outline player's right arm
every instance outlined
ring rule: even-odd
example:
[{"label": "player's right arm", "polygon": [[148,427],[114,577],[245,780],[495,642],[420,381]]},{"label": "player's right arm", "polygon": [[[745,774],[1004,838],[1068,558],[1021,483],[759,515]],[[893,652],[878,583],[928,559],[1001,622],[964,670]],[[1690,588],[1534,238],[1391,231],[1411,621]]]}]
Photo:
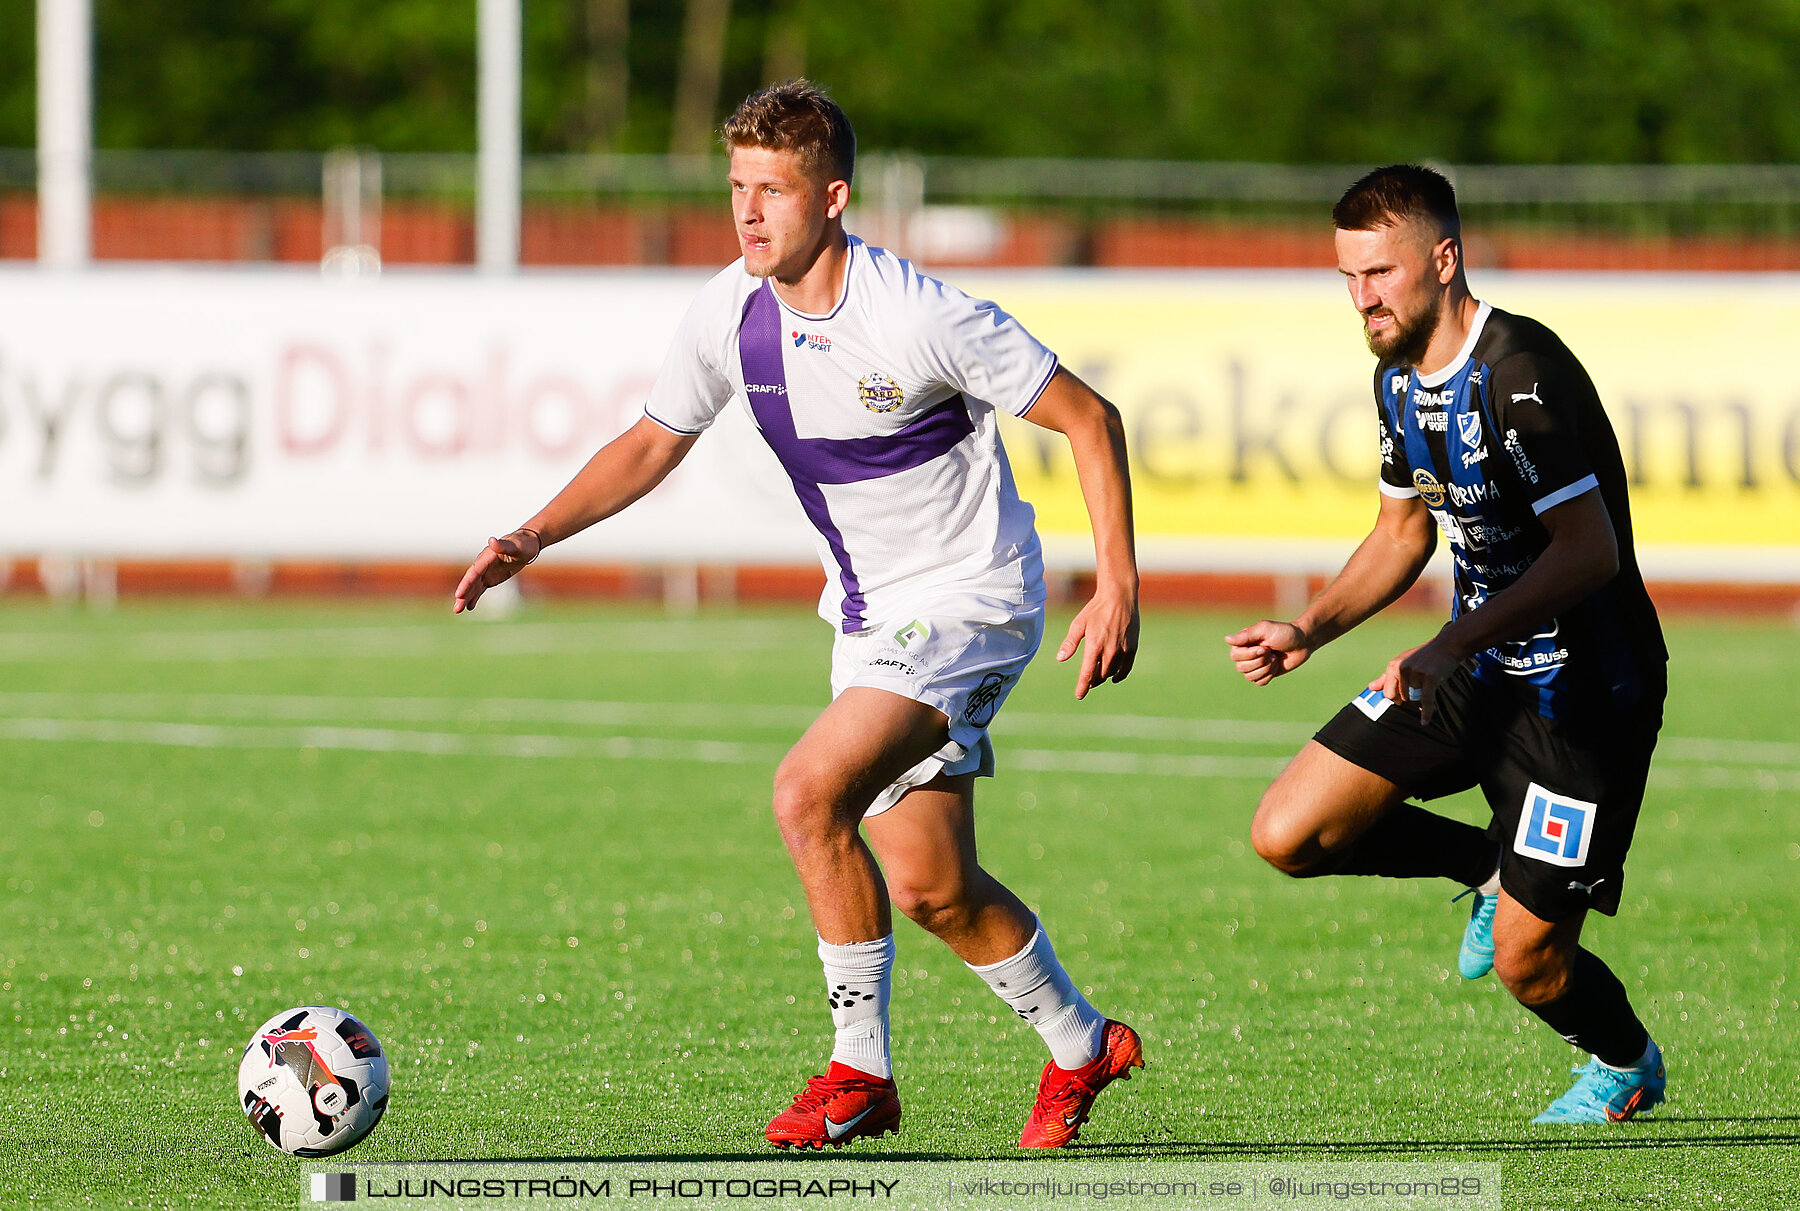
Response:
[{"label": "player's right arm", "polygon": [[1383,492],[1375,526],[1330,585],[1297,617],[1289,622],[1261,620],[1225,638],[1235,667],[1251,682],[1260,686],[1300,666],[1319,648],[1346,633],[1396,600],[1416,582],[1435,549],[1438,528],[1418,495],[1400,497]]},{"label": "player's right arm", "polygon": [[563,490],[520,528],[500,538],[491,538],[462,578],[455,595],[453,612],[472,610],[483,592],[513,577],[537,557],[542,548],[569,537],[627,507],[657,486],[681,461],[731,396],[731,386],[722,369],[723,343],[733,329],[730,321],[741,302],[742,270],[734,265],[718,273],[701,291],[681,321],[645,403],[643,416],[629,429],[599,450]]},{"label": "player's right arm", "polygon": [[683,460],[699,435],[678,433],[646,417],[597,452],[566,487],[521,527],[507,535],[490,540],[468,569],[455,592],[453,613],[472,610],[485,590],[510,579],[536,558],[541,550],[621,511],[653,489]]}]

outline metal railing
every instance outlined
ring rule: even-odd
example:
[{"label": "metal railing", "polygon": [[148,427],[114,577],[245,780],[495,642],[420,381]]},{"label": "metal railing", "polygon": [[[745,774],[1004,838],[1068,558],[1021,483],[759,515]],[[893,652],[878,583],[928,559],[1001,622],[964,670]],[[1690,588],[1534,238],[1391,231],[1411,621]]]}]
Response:
[{"label": "metal railing", "polygon": [[[1153,264],[1160,238],[1180,264],[1184,232],[1287,233],[1300,249],[1330,234],[1323,213],[1364,167],[1115,160],[989,159],[873,153],[862,158],[857,180],[859,226],[891,243],[966,260],[1023,263],[1103,263],[1130,255]],[[1474,248],[1502,258],[1585,246],[1590,259],[1601,240],[1625,249],[1694,240],[1701,249],[1742,246],[1739,267],[1800,269],[1800,165],[1524,165],[1520,166],[1442,166],[1457,184]],[[166,203],[269,205],[277,201],[318,208],[322,247],[379,247],[379,238],[344,241],[343,232],[379,231],[388,207],[387,236],[404,244],[407,207],[435,207],[441,223],[473,216],[477,165],[473,154],[136,151],[100,149],[93,156],[94,194],[114,225],[130,223],[129,206],[142,205],[142,224],[201,221],[173,213]],[[539,212],[635,212],[659,221],[679,212],[721,214],[725,163],[717,156],[562,155],[525,157],[521,181],[528,227]],[[34,151],[0,148],[0,199],[28,205],[37,177]],[[296,240],[243,240],[244,250],[225,259],[291,259]],[[358,220],[346,227],[344,165],[358,166]],[[573,237],[565,235],[540,247],[551,257]],[[669,244],[652,240],[640,252],[649,261]],[[1029,248],[1018,234],[1032,224],[1038,238]],[[305,226],[297,211],[284,221]]]}]

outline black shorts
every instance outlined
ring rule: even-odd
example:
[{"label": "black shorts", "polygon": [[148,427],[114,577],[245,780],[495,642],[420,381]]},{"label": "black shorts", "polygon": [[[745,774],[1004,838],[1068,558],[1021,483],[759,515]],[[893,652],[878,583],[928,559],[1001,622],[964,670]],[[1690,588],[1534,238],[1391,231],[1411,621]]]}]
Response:
[{"label": "black shorts", "polygon": [[1591,713],[1577,722],[1547,720],[1510,688],[1482,682],[1464,668],[1440,685],[1432,724],[1422,725],[1417,704],[1395,704],[1371,690],[1359,695],[1314,736],[1319,743],[1354,764],[1394,783],[1411,796],[1430,800],[1479,785],[1494,815],[1487,831],[1499,847],[1501,887],[1541,920],[1560,921],[1588,908],[1613,916],[1621,899],[1624,861],[1632,838],[1661,721],[1664,692],[1660,686],[1628,710]]}]

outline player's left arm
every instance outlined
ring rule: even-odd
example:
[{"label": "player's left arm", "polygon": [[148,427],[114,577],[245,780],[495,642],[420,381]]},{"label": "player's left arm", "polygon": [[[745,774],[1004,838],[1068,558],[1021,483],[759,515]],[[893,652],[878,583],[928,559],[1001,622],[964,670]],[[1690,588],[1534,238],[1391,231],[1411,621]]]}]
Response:
[{"label": "player's left arm", "polygon": [[1619,563],[1617,536],[1581,437],[1579,418],[1581,400],[1592,403],[1592,384],[1574,360],[1521,352],[1500,362],[1491,378],[1492,412],[1499,431],[1487,435],[1498,487],[1529,506],[1547,535],[1547,546],[1517,580],[1445,626],[1431,642],[1393,658],[1383,676],[1371,685],[1398,702],[1415,693],[1428,722],[1436,686],[1473,654],[1526,635],[1606,585],[1617,574]]},{"label": "player's left arm", "polygon": [[1381,678],[1369,685],[1395,701],[1404,701],[1416,690],[1425,723],[1430,721],[1437,686],[1474,654],[1520,637],[1588,597],[1613,579],[1619,569],[1619,551],[1610,517],[1597,487],[1547,510],[1538,517],[1550,537],[1547,547],[1514,583],[1446,625],[1429,643],[1394,657]]},{"label": "player's left arm", "polygon": [[1139,629],[1138,582],[1130,485],[1123,423],[1116,408],[1066,369],[1058,368],[1024,418],[1067,437],[1093,532],[1096,552],[1096,586],[1094,596],[1075,618],[1056,655],[1059,661],[1069,660],[1085,645],[1077,677],[1075,698],[1083,698],[1092,686],[1107,680],[1122,682],[1131,670],[1137,650]]}]

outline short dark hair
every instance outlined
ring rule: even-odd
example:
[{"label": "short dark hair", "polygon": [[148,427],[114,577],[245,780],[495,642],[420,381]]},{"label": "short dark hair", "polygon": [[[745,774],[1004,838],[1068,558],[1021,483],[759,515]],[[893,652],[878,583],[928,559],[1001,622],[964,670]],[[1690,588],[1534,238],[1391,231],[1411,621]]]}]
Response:
[{"label": "short dark hair", "polygon": [[1441,236],[1460,238],[1460,220],[1453,185],[1444,175],[1430,168],[1413,164],[1394,164],[1375,169],[1350,186],[1333,208],[1333,222],[1339,230],[1368,231],[1396,225],[1414,219],[1431,221]]},{"label": "short dark hair", "polygon": [[822,88],[801,77],[767,87],[747,97],[724,123],[720,134],[727,148],[748,147],[797,152],[806,170],[826,180],[852,180],[856,150],[855,133],[846,115]]}]

